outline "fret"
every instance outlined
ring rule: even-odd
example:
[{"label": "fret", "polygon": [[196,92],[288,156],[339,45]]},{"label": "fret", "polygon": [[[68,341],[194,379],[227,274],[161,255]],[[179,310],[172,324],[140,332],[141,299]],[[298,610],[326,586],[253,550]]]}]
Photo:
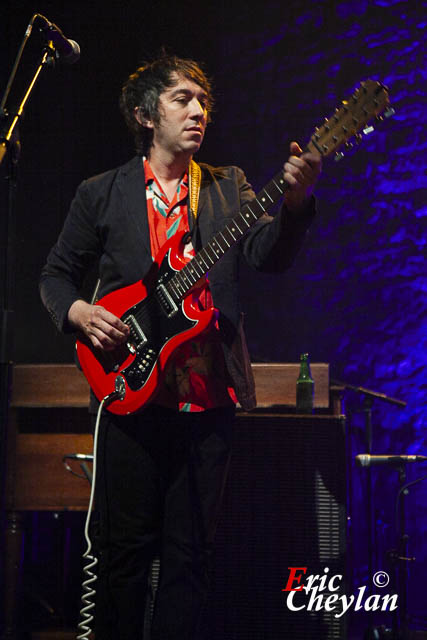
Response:
[{"label": "fret", "polygon": [[237,219],[235,217],[234,222],[241,236],[245,235],[244,234],[244,233],[240,228],[237,223]]},{"label": "fret", "polygon": [[281,187],[280,187],[276,184],[277,187],[282,194],[287,188],[289,186],[284,179],[283,174],[279,173],[281,174],[276,175],[274,179],[275,182],[276,180],[280,183]]},{"label": "fret", "polygon": [[192,263],[197,264],[197,268],[198,268],[197,274],[199,277],[200,279],[206,272],[206,270],[203,265],[200,259],[200,255],[198,252],[197,256],[194,257],[192,261]]},{"label": "fret", "polygon": [[274,203],[274,201],[269,194],[266,187],[265,189],[264,187],[264,192],[267,196],[271,202],[272,203]]},{"label": "fret", "polygon": [[181,268],[180,274],[182,278],[183,279],[186,286],[188,286],[188,282],[189,278],[186,274],[186,268],[185,266],[182,270]]},{"label": "fret", "polygon": [[[227,227],[230,233],[235,241],[239,238],[237,234],[237,232],[240,232],[240,235],[242,235],[242,232],[241,232],[239,227],[238,227],[236,219],[234,218],[232,221]],[[235,232],[237,237],[234,236],[234,234]]]},{"label": "fret", "polygon": [[178,288],[179,294],[178,299],[182,299],[185,295],[187,291],[181,284]]},{"label": "fret", "polygon": [[192,274],[194,274],[194,270],[190,268],[189,269],[189,265],[186,265],[182,271],[185,270],[188,274],[188,276],[184,274],[184,277],[189,278],[187,279],[191,281],[192,278],[192,284],[194,284],[199,278],[196,277]]},{"label": "fret", "polygon": [[175,283],[175,279],[176,278],[172,277],[168,284],[171,286],[169,287],[174,287],[173,295],[178,299],[180,296],[179,292],[176,288]]},{"label": "fret", "polygon": [[190,271],[194,271],[198,277],[199,278],[204,274],[203,269],[201,274],[199,274],[196,268],[197,263],[198,262],[194,259],[193,258],[189,264],[189,267],[191,264]]},{"label": "fret", "polygon": [[[254,218],[255,220],[259,220],[258,219],[259,216],[258,216],[253,212],[249,205],[246,205],[246,207],[250,212]],[[247,214],[246,215],[249,219],[249,215]]]},{"label": "fret", "polygon": [[[232,237],[235,242],[236,240],[236,238],[232,232],[232,227],[231,229],[228,225],[227,230],[229,232]],[[234,229],[235,231],[235,228]]]},{"label": "fret", "polygon": [[273,178],[272,182],[280,193],[281,194],[285,193],[284,192],[277,184],[275,180]]},{"label": "fret", "polygon": [[188,290],[187,286],[186,288],[181,282],[180,287],[180,299],[182,299],[186,294]]},{"label": "fret", "polygon": [[[212,265],[214,265],[216,261],[216,259],[214,259],[210,256],[207,250],[209,249],[207,248],[211,248],[210,244],[208,244],[204,249],[205,252],[210,261],[211,261]],[[216,258],[216,256],[214,257]]]},{"label": "fret", "polygon": [[279,173],[268,183],[264,189],[267,193],[269,197],[270,197],[276,202],[284,192],[286,189],[287,183],[285,182],[281,173]]},{"label": "fret", "polygon": [[176,297],[177,300],[182,300],[185,296],[192,285],[184,284],[179,282],[179,277],[181,273],[182,272],[177,272],[173,278],[168,282],[168,285],[174,285],[178,292],[178,294]]},{"label": "fret", "polygon": [[181,281],[180,283],[181,275],[181,271],[180,271],[176,273],[175,277],[178,290],[182,289],[184,291],[180,291],[180,295],[181,295],[186,292],[186,290],[185,286]]},{"label": "fret", "polygon": [[205,261],[202,255],[202,251],[204,250],[201,250],[198,254],[198,255],[201,259],[205,265],[207,270],[208,268],[209,270],[209,267]]},{"label": "fret", "polygon": [[216,260],[212,260],[212,258],[211,258],[206,250],[206,246],[205,248],[201,249],[200,254],[205,254],[203,255],[205,256],[201,255],[202,259],[206,266],[206,269],[203,270],[205,274],[208,271],[211,265],[208,264],[204,258],[205,257],[211,261],[212,265],[215,264]]},{"label": "fret", "polygon": [[186,278],[187,280],[186,273],[186,266],[184,266],[179,272],[179,277],[184,285],[185,286],[187,286]]},{"label": "fret", "polygon": [[[215,242],[218,249],[221,253],[223,256],[226,251],[227,251],[227,247],[223,247],[220,242],[219,239],[219,233],[217,233],[214,237]],[[213,242],[211,246],[215,246]]]},{"label": "fret", "polygon": [[258,199],[257,197],[256,201],[259,206],[260,206],[264,213],[266,210],[264,206],[263,208],[263,206]]},{"label": "fret", "polygon": [[244,216],[243,213],[238,214],[240,215],[243,221],[244,221],[248,228],[252,227],[251,226],[247,221]]},{"label": "fret", "polygon": [[218,235],[222,235],[221,236],[224,240],[227,245],[227,246],[229,249],[231,245],[230,244],[227,240],[221,230]]},{"label": "fret", "polygon": [[[211,243],[211,247],[214,253],[216,258],[219,259],[220,255],[219,257],[217,253],[215,250],[215,242],[214,241]],[[223,252],[224,254],[224,252],[221,248],[219,244],[216,245],[216,246],[220,248]],[[215,238],[214,239],[215,241]]]}]

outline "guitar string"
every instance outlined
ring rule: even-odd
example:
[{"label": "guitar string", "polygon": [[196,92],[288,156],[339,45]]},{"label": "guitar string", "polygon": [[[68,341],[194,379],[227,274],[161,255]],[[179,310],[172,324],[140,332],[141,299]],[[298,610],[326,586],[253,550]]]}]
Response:
[{"label": "guitar string", "polygon": [[[283,173],[279,172],[261,191],[251,203],[252,207],[257,204],[260,209],[259,215],[253,212],[248,203],[222,230],[217,232],[210,242],[186,265],[172,276],[165,286],[168,292],[177,302],[182,300],[188,292],[207,272],[213,266],[223,257],[229,248],[242,238],[245,234],[258,220],[283,194],[287,185],[283,178]],[[241,230],[238,223],[240,217],[240,223],[244,222],[248,229]],[[226,232],[231,236],[231,245],[225,236]],[[220,240],[221,236],[227,246],[223,247]],[[179,298],[170,287],[174,287],[178,293]],[[203,255],[213,264],[208,265]],[[193,270],[199,277],[194,279]],[[274,189],[273,197],[268,191]],[[201,270],[202,274],[200,275],[195,265]],[[213,253],[214,258],[209,254],[208,249]],[[270,200],[268,204],[263,194]],[[276,183],[281,182],[283,189]],[[214,250],[217,244],[219,251]],[[206,266],[201,265],[200,259]],[[238,237],[233,236],[236,232]],[[261,203],[265,201],[265,206]],[[248,212],[252,215],[251,219]]]},{"label": "guitar string", "polygon": [[[178,292],[181,300],[196,282],[203,277],[209,268],[222,258],[231,246],[225,236],[227,232],[234,243],[241,239],[247,230],[241,231],[238,222],[239,218],[248,225],[248,229],[252,227],[269,206],[273,205],[283,193],[286,186],[280,171],[261,191],[251,203],[246,204],[240,212],[221,230],[217,232],[209,243],[186,265],[180,270],[175,273],[165,285],[167,292],[172,298],[177,299],[171,287],[172,284]],[[144,322],[153,308],[155,293],[155,289],[153,295],[148,298],[142,308],[135,310],[133,314],[138,321]],[[256,204],[261,210],[259,214],[252,211],[250,204],[254,209]],[[190,269],[194,269],[199,277],[195,280]],[[223,248],[220,240],[220,236],[228,246]],[[197,268],[190,266],[194,263],[203,273],[199,275]],[[213,264],[209,266],[206,262],[204,256]],[[200,262],[200,258],[206,264],[206,270]],[[274,188],[276,192],[270,195],[269,190]],[[263,194],[267,196],[271,203],[267,203]],[[281,183],[284,188],[283,190],[278,186],[277,182]],[[214,258],[209,254],[208,249],[213,253]],[[266,201],[266,207],[261,203]],[[220,250],[215,250],[216,244]],[[233,235],[234,231],[238,236]]]},{"label": "guitar string", "polygon": [[[165,289],[175,302],[181,302],[190,290],[207,272],[210,268],[216,264],[234,244],[244,236],[248,229],[256,223],[264,212],[278,200],[283,193],[286,185],[283,179],[283,175],[280,171],[260,192],[251,203],[246,204],[243,208],[222,230],[218,231],[207,245],[199,251],[196,256],[180,270],[176,272],[165,285]],[[156,288],[145,301],[136,304],[132,313],[126,312],[134,317],[141,326],[152,319],[154,307],[162,304],[156,294]],[[238,223],[240,217],[240,224],[245,223],[248,227],[242,231]],[[260,209],[259,213],[252,211],[251,206],[255,209],[257,205]],[[271,197],[269,190],[275,188],[275,192]],[[226,234],[231,238],[232,244],[228,242]],[[283,190],[278,186],[277,182],[281,183],[284,188]],[[195,280],[192,270],[199,276]],[[178,293],[178,298],[171,287],[175,288]],[[226,248],[222,244],[220,238],[226,243]],[[270,201],[269,204],[263,195],[267,196]],[[209,265],[204,257],[213,264]],[[201,259],[206,266],[201,265]],[[198,269],[203,273],[199,274]],[[266,203],[265,207],[262,202]]]}]

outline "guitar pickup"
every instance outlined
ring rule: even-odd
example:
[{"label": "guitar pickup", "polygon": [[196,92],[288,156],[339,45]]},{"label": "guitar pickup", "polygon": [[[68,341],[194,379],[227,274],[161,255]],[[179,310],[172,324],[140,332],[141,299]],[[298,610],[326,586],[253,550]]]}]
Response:
[{"label": "guitar pickup", "polygon": [[132,345],[137,349],[139,349],[147,343],[147,339],[141,327],[137,321],[134,315],[130,314],[122,321],[129,326],[130,330],[130,334],[128,342]]},{"label": "guitar pickup", "polygon": [[163,284],[161,284],[156,288],[157,296],[158,300],[164,313],[165,313],[168,318],[172,317],[177,312],[178,308],[173,299]]}]

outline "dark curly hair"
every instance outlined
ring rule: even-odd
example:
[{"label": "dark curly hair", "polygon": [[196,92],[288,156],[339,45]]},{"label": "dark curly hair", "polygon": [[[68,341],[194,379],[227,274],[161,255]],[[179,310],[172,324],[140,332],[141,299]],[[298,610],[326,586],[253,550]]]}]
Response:
[{"label": "dark curly hair", "polygon": [[212,89],[211,83],[198,63],[189,59],[183,59],[173,55],[165,55],[140,67],[133,73],[129,77],[122,88],[120,98],[120,109],[127,125],[134,138],[137,155],[147,155],[152,144],[153,134],[152,130],[140,124],[135,117],[135,107],[141,107],[144,118],[151,120],[156,124],[160,123],[159,104],[159,97],[164,90],[175,85],[176,81],[172,76],[178,74],[198,84],[207,94],[207,102],[208,120],[213,106]]}]

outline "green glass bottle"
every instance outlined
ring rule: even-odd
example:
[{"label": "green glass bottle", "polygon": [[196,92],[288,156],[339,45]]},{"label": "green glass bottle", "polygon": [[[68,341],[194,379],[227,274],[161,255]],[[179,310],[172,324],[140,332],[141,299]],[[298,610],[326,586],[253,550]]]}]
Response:
[{"label": "green glass bottle", "polygon": [[300,370],[296,385],[296,407],[297,413],[308,414],[313,412],[314,386],[314,382],[311,376],[308,354],[306,353],[300,355]]}]

